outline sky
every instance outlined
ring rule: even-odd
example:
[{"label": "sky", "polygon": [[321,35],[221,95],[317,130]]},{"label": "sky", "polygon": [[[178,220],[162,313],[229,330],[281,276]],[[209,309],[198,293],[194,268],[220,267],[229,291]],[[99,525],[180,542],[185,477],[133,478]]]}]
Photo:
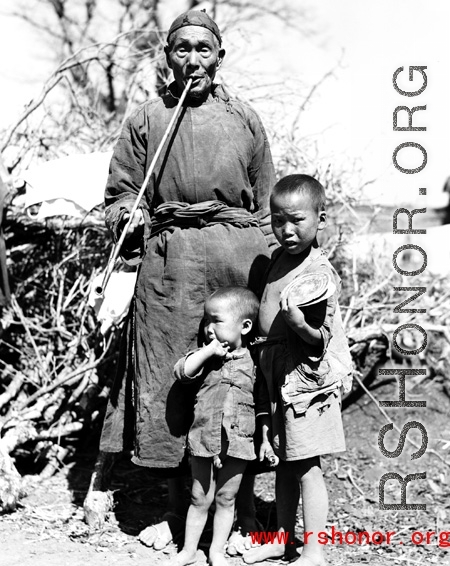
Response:
[{"label": "sky", "polygon": [[[304,112],[299,126],[306,135],[318,135],[321,159],[339,162],[356,160],[361,166],[363,179],[370,182],[365,190],[365,197],[373,202],[396,204],[408,203],[423,206],[444,206],[448,199],[442,191],[445,180],[450,174],[449,152],[450,108],[450,50],[448,46],[448,23],[450,19],[450,1],[440,0],[425,3],[421,0],[298,0],[295,4],[307,10],[312,33],[308,35],[293,28],[287,29],[280,23],[266,27],[260,24],[245,23],[239,32],[224,38],[228,45],[224,72],[239,72],[240,66],[254,69],[269,81],[299,80],[307,84],[314,84],[333,68],[335,74],[323,83]],[[0,127],[5,127],[12,123],[27,102],[38,93],[42,84],[54,66],[51,53],[35,32],[22,22],[5,14],[14,9],[15,0],[2,0],[0,11],[0,78],[1,82]],[[419,143],[427,153],[427,163],[423,170],[414,174],[402,173],[393,166],[392,154],[401,143]],[[405,132],[393,131],[393,111],[398,106],[426,106],[426,110],[415,113],[413,125],[427,127],[426,131]],[[398,82],[404,90],[415,90],[421,86],[420,74],[415,73],[416,81],[408,82],[408,66],[425,66],[428,82],[424,93],[413,97],[403,96],[395,91],[392,81],[393,74],[400,66],[406,69],[399,77]],[[415,168],[422,163],[422,151],[416,147],[399,150],[398,161],[405,168]],[[184,7],[181,0],[172,0],[169,11],[162,16],[169,22]],[[418,188],[427,188],[427,196],[419,196]],[[281,0],[274,0],[270,5],[280,5]]]}]

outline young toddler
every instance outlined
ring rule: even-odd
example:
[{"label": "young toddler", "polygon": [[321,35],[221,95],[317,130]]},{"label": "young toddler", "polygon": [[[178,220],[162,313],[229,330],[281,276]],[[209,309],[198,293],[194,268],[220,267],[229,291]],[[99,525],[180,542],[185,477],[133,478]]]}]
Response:
[{"label": "young toddler", "polygon": [[[262,430],[261,457],[271,453],[272,445],[280,461],[276,471],[276,497],[278,528],[289,536],[287,544],[267,544],[244,553],[244,562],[252,563],[275,557],[295,558],[294,532],[300,492],[302,496],[304,531],[304,546],[300,558],[294,563],[299,566],[321,566],[325,564],[323,546],[319,544],[318,533],[325,530],[328,507],[328,499],[320,461],[322,455],[346,450],[340,410],[340,386],[347,388],[351,379],[351,358],[337,303],[340,285],[340,279],[318,245],[316,236],[326,225],[325,198],[324,189],[318,181],[308,175],[291,175],[282,179],[275,185],[270,200],[273,231],[281,247],[274,252],[269,266],[258,319],[261,337],[258,355],[259,369],[264,377],[257,398],[257,418]],[[336,286],[336,292],[328,298],[312,305],[300,308],[281,292],[296,276],[309,273],[326,273]]]},{"label": "young toddler", "polygon": [[[188,450],[191,456],[191,466],[193,479],[191,501],[187,516],[184,547],[171,565],[180,566],[195,563],[198,544],[206,522],[209,508],[214,500],[216,505],[213,526],[213,536],[209,554],[209,563],[214,566],[227,565],[224,548],[233,523],[235,499],[248,461],[255,458],[253,439],[255,420],[253,391],[255,378],[254,365],[247,346],[248,335],[257,318],[259,301],[251,290],[241,287],[226,287],[216,291],[207,299],[204,309],[204,331],[205,345],[181,358],[175,366],[175,376],[183,382],[201,378],[202,384],[197,395],[194,411],[194,420],[188,435]],[[274,453],[267,449],[267,458],[274,458]]]}]

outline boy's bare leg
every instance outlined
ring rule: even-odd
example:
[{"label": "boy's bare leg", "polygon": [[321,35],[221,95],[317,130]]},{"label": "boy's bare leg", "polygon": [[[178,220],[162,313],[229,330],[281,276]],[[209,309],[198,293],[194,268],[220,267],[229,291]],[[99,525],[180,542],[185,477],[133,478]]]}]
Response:
[{"label": "boy's bare leg", "polygon": [[319,544],[318,537],[318,533],[325,530],[326,521],[328,512],[328,495],[320,464],[320,457],[314,457],[297,463],[297,472],[301,487],[302,494],[303,517],[305,533],[311,533],[309,536],[305,534],[305,542],[300,559],[294,562],[294,566],[325,566],[325,559],[323,551],[323,545]]},{"label": "boy's bare leg", "polygon": [[276,471],[276,502],[278,531],[286,533],[286,539],[288,546],[281,542],[273,542],[250,550],[243,555],[243,559],[247,564],[251,564],[264,561],[270,558],[280,558],[286,554],[287,558],[292,558],[296,556],[295,544],[295,528],[296,516],[300,494],[299,481],[296,475],[296,469],[294,464],[280,461]]},{"label": "boy's bare leg", "polygon": [[216,507],[213,525],[213,538],[209,553],[209,563],[213,566],[225,566],[228,564],[224,554],[225,545],[231,530],[233,524],[235,503],[236,498],[247,463],[245,460],[231,457],[227,457],[223,462],[223,467],[216,471],[217,475],[217,482],[215,498]]},{"label": "boy's bare leg", "polygon": [[171,558],[167,563],[168,566],[184,566],[195,563],[199,541],[206,523],[209,508],[213,502],[216,484],[214,477],[215,476],[212,458],[191,457],[191,466],[193,482],[192,483],[191,504],[188,511],[186,521],[185,542],[182,550],[175,558]]},{"label": "boy's bare leg", "polygon": [[151,525],[145,528],[139,535],[139,540],[147,546],[152,547],[156,550],[160,550],[166,547],[172,541],[175,534],[174,530],[178,529],[178,524],[182,522],[182,519],[177,520],[177,516],[184,517],[186,512],[185,489],[186,481],[186,477],[182,477],[168,478],[168,507],[167,516],[173,515],[173,521],[164,519],[156,525]]}]

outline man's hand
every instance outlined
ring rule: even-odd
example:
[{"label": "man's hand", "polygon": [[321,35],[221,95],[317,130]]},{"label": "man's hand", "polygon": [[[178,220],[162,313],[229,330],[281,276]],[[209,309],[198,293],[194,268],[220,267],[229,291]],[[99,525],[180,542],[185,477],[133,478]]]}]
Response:
[{"label": "man's hand", "polygon": [[268,440],[262,442],[260,447],[259,454],[259,460],[262,462],[266,458],[269,463],[270,467],[274,467],[278,465],[279,459],[275,454],[271,445]]},{"label": "man's hand", "polygon": [[[139,235],[143,232],[144,224],[144,219],[142,210],[138,208],[135,212],[131,223],[127,231],[125,238],[131,237],[135,235]],[[124,228],[128,221],[130,216],[130,212],[125,212],[122,218],[121,225],[122,223],[122,231]]]}]

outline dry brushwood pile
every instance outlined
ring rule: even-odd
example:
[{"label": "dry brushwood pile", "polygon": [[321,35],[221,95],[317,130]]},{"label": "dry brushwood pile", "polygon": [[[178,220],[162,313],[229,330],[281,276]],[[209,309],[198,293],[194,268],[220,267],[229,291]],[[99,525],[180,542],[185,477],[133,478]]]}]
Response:
[{"label": "dry brushwood pile", "polygon": [[[350,257],[344,246],[342,250],[337,249],[335,256],[330,259],[339,271],[343,280],[343,291],[340,301],[343,312],[343,320],[349,339],[356,368],[369,365],[361,362],[361,353],[367,354],[366,350],[355,344],[361,336],[364,342],[370,343],[370,332],[379,333],[380,342],[392,343],[393,332],[400,326],[418,324],[426,331],[428,337],[425,350],[416,355],[401,355],[395,347],[390,353],[401,365],[427,368],[427,379],[437,377],[443,378],[449,375],[450,333],[448,329],[450,321],[450,284],[447,276],[439,276],[424,273],[415,277],[402,276],[394,270],[389,257],[378,257],[374,255],[369,261],[356,258],[354,253]],[[397,345],[407,351],[420,350],[423,343],[423,334],[406,327],[396,338]],[[405,306],[404,302],[414,297],[411,290],[420,288],[426,290],[411,303]],[[403,302],[402,312],[394,312]]]},{"label": "dry brushwood pile", "polygon": [[77,439],[101,425],[110,379],[114,369],[116,334],[112,333],[106,338],[100,334],[95,314],[88,303],[89,288],[94,277],[105,264],[110,243],[104,224],[102,211],[93,212],[81,222],[73,220],[65,222],[57,217],[44,223],[32,220],[17,206],[9,210],[6,228],[8,249],[10,254],[9,275],[13,292],[10,307],[3,312],[3,330],[0,340],[0,430],[0,510],[13,510],[16,505],[20,486],[7,482],[16,476],[10,456],[27,454],[34,455],[33,467],[44,477],[50,476],[73,451]]}]

